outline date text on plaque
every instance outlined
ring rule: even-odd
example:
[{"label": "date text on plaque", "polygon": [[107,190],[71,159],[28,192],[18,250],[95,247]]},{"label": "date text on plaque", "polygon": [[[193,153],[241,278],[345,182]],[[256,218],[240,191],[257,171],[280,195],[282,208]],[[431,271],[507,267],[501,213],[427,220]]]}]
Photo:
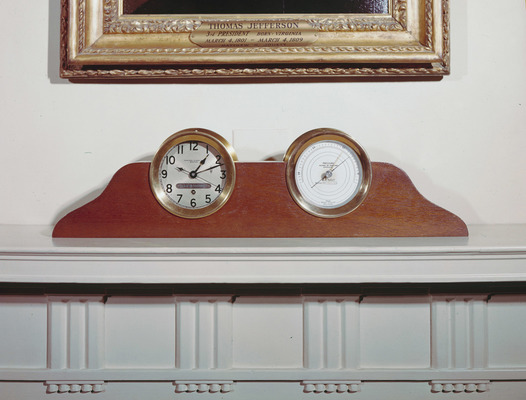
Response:
[{"label": "date text on plaque", "polygon": [[189,39],[195,44],[201,47],[248,47],[252,46],[257,47],[306,46],[314,43],[317,39],[317,35],[315,29],[305,21],[204,21],[199,28],[192,32]]}]

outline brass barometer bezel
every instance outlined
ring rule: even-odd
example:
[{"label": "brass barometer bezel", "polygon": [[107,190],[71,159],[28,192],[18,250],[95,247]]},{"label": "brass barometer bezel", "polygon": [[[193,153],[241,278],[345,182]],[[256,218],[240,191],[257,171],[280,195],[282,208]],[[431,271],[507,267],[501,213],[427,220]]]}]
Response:
[{"label": "brass barometer bezel", "polygon": [[[284,161],[286,164],[286,181],[289,192],[294,201],[305,211],[315,216],[323,218],[336,218],[350,213],[359,207],[365,199],[370,188],[372,179],[372,171],[371,162],[365,150],[359,143],[346,133],[332,128],[319,128],[307,132],[296,139],[289,147],[284,156]],[[362,178],[358,188],[353,197],[341,206],[334,208],[326,208],[318,206],[308,201],[302,194],[295,180],[295,176],[298,160],[305,150],[315,144],[324,141],[335,141],[349,147],[356,155],[361,165],[362,173]]]}]

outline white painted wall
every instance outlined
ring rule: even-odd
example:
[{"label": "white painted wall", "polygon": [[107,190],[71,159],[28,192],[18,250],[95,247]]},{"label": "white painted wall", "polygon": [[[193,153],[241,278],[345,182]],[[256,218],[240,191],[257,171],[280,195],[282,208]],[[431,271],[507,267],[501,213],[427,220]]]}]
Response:
[{"label": "white painted wall", "polygon": [[[52,224],[66,212],[96,195],[120,166],[151,156],[166,137],[181,129],[197,126],[214,130],[231,140],[244,160],[254,160],[270,151],[284,151],[295,137],[308,130],[319,127],[332,127],[348,132],[367,148],[373,161],[390,162],[404,169],[427,198],[457,214],[468,223],[526,223],[526,9],[524,0],[501,0],[497,8],[491,0],[451,0],[452,74],[438,82],[377,82],[253,84],[72,84],[58,78],[59,0],[30,2],[6,1],[2,4],[3,22],[0,27],[0,154],[2,165],[0,172],[0,224]],[[273,148],[267,147],[267,135],[277,136]]]}]

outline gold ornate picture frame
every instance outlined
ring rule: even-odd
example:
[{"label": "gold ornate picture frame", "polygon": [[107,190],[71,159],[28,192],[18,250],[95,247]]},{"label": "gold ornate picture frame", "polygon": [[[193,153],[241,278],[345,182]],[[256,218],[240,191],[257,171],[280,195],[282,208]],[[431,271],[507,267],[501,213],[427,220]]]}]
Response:
[{"label": "gold ornate picture frame", "polygon": [[401,77],[440,77],[449,73],[449,0],[389,0],[388,13],[382,14],[187,14],[123,14],[123,0],[62,0],[61,37],[61,77],[72,80],[96,79],[185,78],[304,78]]}]

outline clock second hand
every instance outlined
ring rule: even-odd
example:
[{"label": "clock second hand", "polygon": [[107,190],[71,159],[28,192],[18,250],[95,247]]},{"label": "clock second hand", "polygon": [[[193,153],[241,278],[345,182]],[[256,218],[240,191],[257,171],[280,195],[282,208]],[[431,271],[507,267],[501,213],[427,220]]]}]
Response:
[{"label": "clock second hand", "polygon": [[[195,177],[192,177],[190,172],[181,167],[174,167],[180,172],[182,172],[186,174],[192,179],[198,178],[203,181],[211,185],[211,186],[215,185],[213,183],[207,180],[202,177],[198,176],[198,173],[195,174]],[[202,172],[207,171],[205,170],[201,171],[199,172]],[[211,167],[214,168],[216,167]],[[211,169],[210,167],[209,169]]]}]

